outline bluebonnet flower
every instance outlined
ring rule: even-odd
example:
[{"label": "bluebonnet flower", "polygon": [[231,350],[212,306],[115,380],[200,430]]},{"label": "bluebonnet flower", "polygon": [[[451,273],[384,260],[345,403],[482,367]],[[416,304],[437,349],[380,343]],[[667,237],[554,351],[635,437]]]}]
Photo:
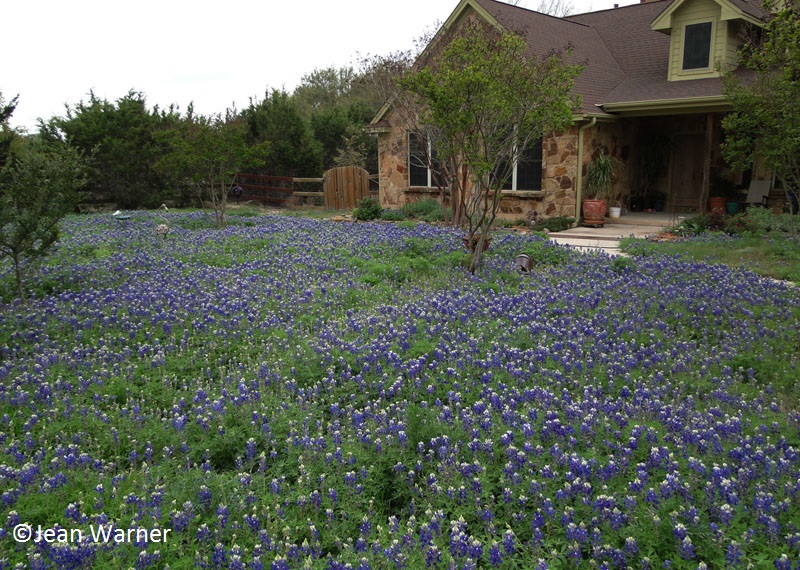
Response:
[{"label": "bluebonnet flower", "polygon": [[792,565],[791,561],[786,554],[782,554],[779,558],[774,561],[774,567],[778,570],[792,570]]},{"label": "bluebonnet flower", "polygon": [[691,560],[695,558],[695,548],[692,542],[690,537],[686,536],[686,537],[682,539],[680,547],[680,553],[681,557],[685,560]]},{"label": "bluebonnet flower", "polygon": [[516,540],[514,533],[509,529],[504,532],[503,539],[503,548],[506,554],[513,554],[516,550],[515,544]]},{"label": "bluebonnet flower", "polygon": [[290,570],[290,567],[286,559],[280,556],[277,556],[270,566],[270,570]]}]

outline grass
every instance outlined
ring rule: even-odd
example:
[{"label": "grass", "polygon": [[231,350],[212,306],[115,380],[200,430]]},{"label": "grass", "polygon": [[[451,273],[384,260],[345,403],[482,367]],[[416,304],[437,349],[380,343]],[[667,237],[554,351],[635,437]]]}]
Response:
[{"label": "grass", "polygon": [[626,253],[637,256],[674,255],[689,259],[753,271],[766,277],[800,283],[800,237],[780,234],[730,236],[723,233],[713,233],[674,241],[655,242],[632,238],[624,238],[621,243],[621,250]]}]

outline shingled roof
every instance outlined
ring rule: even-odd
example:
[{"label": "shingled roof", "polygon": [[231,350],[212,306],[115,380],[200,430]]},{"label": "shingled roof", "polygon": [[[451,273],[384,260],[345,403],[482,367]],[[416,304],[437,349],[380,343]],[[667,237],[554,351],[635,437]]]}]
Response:
[{"label": "shingled roof", "polygon": [[[586,65],[585,69],[575,82],[574,92],[582,97],[581,113],[606,114],[603,106],[612,107],[616,104],[686,99],[688,104],[692,99],[720,95],[722,86],[720,78],[713,78],[671,82],[667,80],[670,42],[669,35],[652,30],[651,23],[676,0],[659,0],[606,10],[558,18],[493,0],[474,0],[478,5],[507,30],[519,33],[525,37],[531,54],[541,54],[570,45],[572,49],[571,62]],[[753,17],[763,18],[764,13],[755,3],[747,0],[728,0]]]}]

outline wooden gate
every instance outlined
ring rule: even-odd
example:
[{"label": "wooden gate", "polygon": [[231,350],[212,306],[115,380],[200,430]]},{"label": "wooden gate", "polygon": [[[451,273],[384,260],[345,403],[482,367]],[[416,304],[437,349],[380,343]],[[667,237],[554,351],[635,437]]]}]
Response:
[{"label": "wooden gate", "polygon": [[325,208],[338,210],[355,208],[361,199],[370,197],[370,190],[369,175],[367,171],[361,168],[353,166],[331,168],[324,174],[323,185]]}]

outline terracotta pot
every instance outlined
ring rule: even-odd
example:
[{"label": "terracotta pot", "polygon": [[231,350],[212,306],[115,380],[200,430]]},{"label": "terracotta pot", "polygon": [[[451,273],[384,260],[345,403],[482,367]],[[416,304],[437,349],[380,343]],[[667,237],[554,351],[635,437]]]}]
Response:
[{"label": "terracotta pot", "polygon": [[606,201],[602,199],[585,199],[582,204],[583,220],[583,225],[588,226],[603,226],[607,207],[606,205]]},{"label": "terracotta pot", "polygon": [[724,212],[726,208],[726,198],[717,196],[713,196],[708,198],[708,210],[711,212]]}]

